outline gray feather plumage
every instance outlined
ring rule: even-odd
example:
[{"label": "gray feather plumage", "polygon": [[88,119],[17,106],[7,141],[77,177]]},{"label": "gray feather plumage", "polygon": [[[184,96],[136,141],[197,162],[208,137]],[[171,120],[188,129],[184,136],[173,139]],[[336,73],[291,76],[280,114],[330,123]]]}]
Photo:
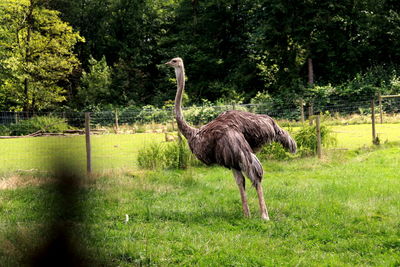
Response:
[{"label": "gray feather plumage", "polygon": [[296,143],[285,130],[279,127],[272,118],[266,115],[262,115],[241,111],[228,111],[219,115],[216,119],[200,128],[195,130],[195,132],[188,137],[188,142],[191,149],[198,159],[208,165],[217,164],[224,166],[230,169],[234,169],[245,172],[248,177],[252,179],[253,184],[260,182],[262,178],[263,172],[261,164],[254,154],[264,145],[273,142],[279,142],[288,150],[294,154],[296,151]]}]

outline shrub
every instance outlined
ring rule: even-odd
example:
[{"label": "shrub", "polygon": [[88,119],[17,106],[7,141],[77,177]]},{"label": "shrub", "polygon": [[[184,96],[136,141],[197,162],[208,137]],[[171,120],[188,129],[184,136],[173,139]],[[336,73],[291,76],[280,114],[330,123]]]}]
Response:
[{"label": "shrub", "polygon": [[184,114],[185,118],[190,124],[197,125],[202,125],[207,123],[211,121],[217,117],[221,112],[222,111],[218,108],[210,105],[204,105],[200,107],[194,106],[193,106],[184,110]]},{"label": "shrub", "polygon": [[7,136],[11,134],[11,130],[6,126],[4,125],[0,125],[0,135],[3,136]]},{"label": "shrub", "polygon": [[264,146],[258,154],[259,158],[262,159],[285,160],[289,159],[293,157],[290,153],[286,151],[280,143],[274,143],[276,142],[269,144]]},{"label": "shrub", "polygon": [[69,128],[68,124],[66,123],[65,119],[60,118],[52,116],[36,116],[29,119],[23,120],[17,123],[10,125],[10,135],[27,135],[39,131],[57,133],[63,132]]},{"label": "shrub", "polygon": [[[305,126],[298,131],[295,135],[295,139],[297,143],[298,148],[298,152],[301,156],[306,155],[315,154],[317,150],[317,141],[316,126],[315,125],[311,126]],[[321,135],[321,143],[324,147],[335,146],[337,142],[336,138],[328,127],[324,125],[320,125]]]},{"label": "shrub", "polygon": [[163,148],[161,143],[152,143],[148,146],[144,147],[140,149],[138,155],[138,159],[137,157],[139,167],[146,169],[153,169],[163,168],[165,165],[165,156],[163,152]]},{"label": "shrub", "polygon": [[166,109],[167,108],[159,109],[151,105],[147,105],[141,108],[143,109],[140,111],[136,117],[136,121],[140,122],[141,123],[151,123],[149,122],[163,123],[171,119],[172,115],[171,111]]},{"label": "shrub", "polygon": [[157,143],[153,143],[139,150],[138,161],[139,167],[146,169],[158,169],[162,168],[183,169],[187,168],[189,166],[198,166],[202,164],[191,152],[185,139],[181,141],[175,141],[167,144]]},{"label": "shrub", "polygon": [[145,133],[146,131],[146,125],[144,124],[135,124],[134,127],[136,133]]},{"label": "shrub", "polygon": [[251,111],[252,112],[260,114],[268,114],[271,109],[272,111],[273,105],[273,100],[271,96],[266,92],[258,92],[255,97],[252,98],[250,102],[252,104]]},{"label": "shrub", "polygon": [[165,168],[183,169],[187,168],[190,163],[190,160],[191,152],[186,142],[182,140],[181,142],[177,141],[172,142],[168,144],[167,145],[164,151],[165,157]]}]

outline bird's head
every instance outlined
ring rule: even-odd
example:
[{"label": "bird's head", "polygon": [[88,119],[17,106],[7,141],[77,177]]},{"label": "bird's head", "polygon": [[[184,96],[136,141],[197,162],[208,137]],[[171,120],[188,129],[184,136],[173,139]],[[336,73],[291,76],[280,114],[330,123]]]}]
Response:
[{"label": "bird's head", "polygon": [[177,58],[174,58],[167,62],[165,64],[172,67],[176,69],[182,68],[183,66],[183,60],[179,57],[175,57]]}]

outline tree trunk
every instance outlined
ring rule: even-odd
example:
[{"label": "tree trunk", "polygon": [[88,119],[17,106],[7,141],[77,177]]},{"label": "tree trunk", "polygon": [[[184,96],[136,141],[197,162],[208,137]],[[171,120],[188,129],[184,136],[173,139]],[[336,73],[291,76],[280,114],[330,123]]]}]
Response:
[{"label": "tree trunk", "polygon": [[[26,22],[27,20],[27,31],[26,42],[25,59],[25,63],[28,65],[30,61],[30,56],[31,51],[30,50],[31,32],[33,25],[33,14],[34,4],[32,0],[30,2],[29,11],[27,15]],[[23,110],[24,112],[28,112],[30,111],[29,98],[29,82],[28,78],[24,78],[24,97]]]},{"label": "tree trunk", "polygon": [[29,83],[28,78],[25,78],[24,83],[24,97],[23,110],[24,112],[28,112],[30,108],[29,107],[29,95],[28,97],[29,89]]},{"label": "tree trunk", "polygon": [[196,26],[197,24],[198,3],[198,0],[192,0],[193,17],[193,25]]},{"label": "tree trunk", "polygon": [[313,63],[311,58],[308,58],[308,83],[310,87],[313,87],[314,85],[314,76],[313,67]]}]

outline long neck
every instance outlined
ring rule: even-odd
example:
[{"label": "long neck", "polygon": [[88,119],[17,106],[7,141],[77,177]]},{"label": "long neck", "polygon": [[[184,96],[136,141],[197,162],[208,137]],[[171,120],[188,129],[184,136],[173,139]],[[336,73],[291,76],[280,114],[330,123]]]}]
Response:
[{"label": "long neck", "polygon": [[195,134],[196,130],[195,128],[189,126],[184,119],[181,106],[182,104],[183,91],[185,86],[185,76],[184,69],[183,64],[181,68],[175,68],[175,71],[177,83],[177,91],[175,99],[175,116],[180,132],[187,138],[185,139],[189,139]]}]

